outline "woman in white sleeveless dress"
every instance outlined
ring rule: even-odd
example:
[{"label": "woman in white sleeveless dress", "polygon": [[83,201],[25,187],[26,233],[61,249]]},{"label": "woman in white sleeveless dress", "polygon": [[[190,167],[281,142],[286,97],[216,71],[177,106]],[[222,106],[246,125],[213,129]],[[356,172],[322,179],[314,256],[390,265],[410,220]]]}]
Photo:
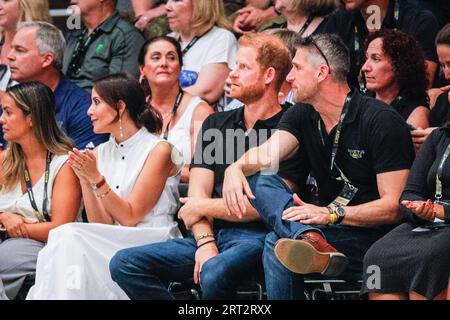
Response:
[{"label": "woman in white sleeveless dress", "polygon": [[1,103],[3,111],[0,122],[3,126],[4,137],[8,142],[7,150],[0,154],[0,226],[3,230],[0,242],[0,299],[16,299],[26,277],[34,276],[39,251],[44,247],[48,237],[49,231],[61,225],[75,220],[81,204],[81,191],[78,179],[67,162],[67,155],[72,147],[72,142],[59,128],[55,119],[55,108],[53,94],[49,88],[37,82],[32,82],[14,86],[8,89],[1,99]]},{"label": "woman in white sleeveless dress", "polygon": [[142,84],[148,95],[149,107],[157,111],[162,115],[163,125],[160,136],[172,143],[182,153],[185,164],[181,174],[181,181],[187,183],[189,179],[189,166],[194,150],[198,132],[203,122],[214,110],[205,102],[200,98],[192,95],[180,88],[179,79],[183,63],[180,44],[173,37],[164,36],[148,39],[141,49],[139,56],[139,60],[140,70],[144,80]]},{"label": "woman in white sleeveless dress", "polygon": [[158,116],[146,108],[145,96],[137,80],[125,74],[117,74],[108,76],[94,82],[92,97],[93,103],[88,111],[96,133],[111,133],[111,139],[92,152],[87,149],[84,153],[75,149],[69,155],[69,162],[80,180],[88,219],[90,223],[68,224],[51,232],[47,247],[40,252],[37,265],[36,283],[26,299],[127,299],[126,294],[111,280],[108,265],[111,258],[119,249],[155,242],[159,242],[181,236],[173,218],[178,206],[178,195],[177,190],[182,160],[180,153],[163,139],[149,132],[160,132],[161,122]]}]

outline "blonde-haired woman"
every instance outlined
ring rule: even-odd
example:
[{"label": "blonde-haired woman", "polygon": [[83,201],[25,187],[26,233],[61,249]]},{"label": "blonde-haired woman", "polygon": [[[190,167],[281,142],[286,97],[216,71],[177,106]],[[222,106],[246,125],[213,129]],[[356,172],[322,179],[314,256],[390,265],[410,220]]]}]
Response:
[{"label": "blonde-haired woman", "polygon": [[12,85],[10,74],[8,67],[8,61],[7,57],[11,47],[11,43],[16,31],[17,24],[21,22],[30,21],[42,21],[51,22],[48,0],[0,0],[0,91],[5,91],[8,86]]},{"label": "blonde-haired woman", "polygon": [[199,96],[210,104],[217,104],[222,97],[225,81],[229,73],[235,66],[235,58],[237,47],[236,37],[230,32],[231,24],[226,18],[222,0],[168,0],[166,6],[166,10],[170,28],[174,31],[173,36],[177,38],[182,47],[184,64],[180,82],[181,86],[194,96]]},{"label": "blonde-haired woman", "polygon": [[66,161],[72,145],[68,137],[59,128],[54,117],[55,111],[54,98],[51,89],[38,82],[31,82],[10,87],[1,98],[3,112],[0,121],[3,127],[4,137],[8,142],[8,147],[0,156],[1,167],[0,172],[0,226],[3,230],[0,242],[0,278],[8,299],[14,299],[19,291],[26,276],[34,274],[39,251],[45,246],[50,230],[76,219],[81,203],[81,190],[77,177]]}]

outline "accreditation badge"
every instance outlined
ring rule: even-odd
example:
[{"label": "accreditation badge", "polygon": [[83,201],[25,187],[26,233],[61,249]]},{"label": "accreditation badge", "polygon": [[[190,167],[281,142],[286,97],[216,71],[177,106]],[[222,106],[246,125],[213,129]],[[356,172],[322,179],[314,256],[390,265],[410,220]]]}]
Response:
[{"label": "accreditation badge", "polygon": [[347,206],[357,193],[358,189],[349,183],[345,183],[343,188],[339,195],[337,197],[330,205],[339,206]]}]

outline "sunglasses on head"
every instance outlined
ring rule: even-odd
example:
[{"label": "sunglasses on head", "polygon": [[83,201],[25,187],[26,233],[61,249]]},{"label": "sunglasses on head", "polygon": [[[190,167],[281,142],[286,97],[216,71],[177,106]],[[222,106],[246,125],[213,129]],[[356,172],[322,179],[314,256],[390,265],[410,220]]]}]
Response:
[{"label": "sunglasses on head", "polygon": [[313,45],[317,50],[325,61],[326,63],[326,64],[330,70],[329,72],[331,73],[331,70],[328,59],[327,58],[314,39],[314,37],[313,36],[310,36],[303,38],[301,43],[303,44],[301,45],[308,46]]}]

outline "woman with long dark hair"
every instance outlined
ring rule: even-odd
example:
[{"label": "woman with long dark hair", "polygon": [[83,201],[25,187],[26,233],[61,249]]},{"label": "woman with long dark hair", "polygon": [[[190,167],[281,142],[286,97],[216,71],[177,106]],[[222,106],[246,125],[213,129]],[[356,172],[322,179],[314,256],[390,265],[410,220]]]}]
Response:
[{"label": "woman with long dark hair", "polygon": [[[111,133],[111,139],[93,151],[86,150],[85,152],[75,149],[69,155],[69,162],[81,182],[83,197],[89,224],[69,224],[57,229],[52,232],[48,245],[39,255],[36,283],[28,295],[27,299],[127,299],[126,295],[111,279],[108,266],[110,258],[120,249],[161,241],[181,236],[173,217],[178,207],[178,175],[183,163],[180,153],[163,139],[152,133],[161,131],[161,121],[157,114],[146,108],[145,96],[138,81],[131,76],[124,74],[114,74],[95,81],[92,93],[92,105],[88,111],[95,133]],[[74,277],[67,280],[71,271]]]},{"label": "woman with long dark hair", "polygon": [[174,38],[166,36],[162,36],[148,40],[143,46],[139,55],[139,61],[140,69],[143,79],[142,84],[144,89],[148,95],[147,99],[149,108],[158,112],[162,118],[162,128],[160,136],[172,143],[177,149],[181,151],[185,162],[181,175],[181,181],[187,183],[189,179],[189,166],[194,150],[198,132],[203,122],[214,110],[205,102],[200,97],[192,95],[180,87],[179,80],[183,64],[181,46]]},{"label": "woman with long dark hair", "polygon": [[4,138],[8,141],[7,149],[0,154],[1,167],[0,172],[0,225],[2,236],[0,240],[0,297],[2,292],[1,281],[5,288],[6,296],[10,299],[14,299],[19,291],[25,278],[34,274],[39,251],[45,246],[50,231],[61,225],[75,220],[81,204],[81,191],[77,177],[67,162],[68,154],[72,147],[72,142],[59,128],[55,119],[55,101],[51,89],[38,82],[31,82],[14,86],[8,89],[1,99],[2,111],[0,122],[3,127]]}]

